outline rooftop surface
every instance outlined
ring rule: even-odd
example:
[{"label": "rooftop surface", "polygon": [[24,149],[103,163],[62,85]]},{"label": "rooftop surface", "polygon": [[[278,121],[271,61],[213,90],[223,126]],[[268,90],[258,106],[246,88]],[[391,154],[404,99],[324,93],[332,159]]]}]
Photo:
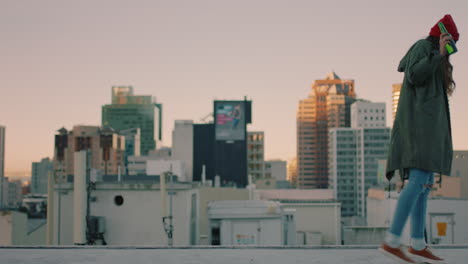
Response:
[{"label": "rooftop surface", "polygon": [[[91,263],[118,264],[160,263],[177,264],[240,264],[324,264],[328,263],[333,264],[341,263],[352,264],[356,263],[373,264],[392,264],[396,262],[378,253],[376,246],[350,246],[312,247],[285,247],[281,246],[275,247],[270,246],[262,247],[212,247],[208,246],[188,247],[124,247],[113,246],[111,247],[0,247],[0,263],[16,264],[23,263],[46,264],[73,263],[87,264]],[[433,250],[446,259],[448,264],[466,264],[468,255],[468,245],[461,246],[438,246]]]}]

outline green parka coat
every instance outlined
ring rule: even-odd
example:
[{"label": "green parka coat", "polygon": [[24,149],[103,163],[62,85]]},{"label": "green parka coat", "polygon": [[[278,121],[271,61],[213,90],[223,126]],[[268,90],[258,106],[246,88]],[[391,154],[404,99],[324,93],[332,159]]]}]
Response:
[{"label": "green parka coat", "polygon": [[397,112],[392,131],[387,164],[386,177],[390,180],[393,176],[395,170],[400,170],[400,174],[404,179],[408,168],[422,169],[450,176],[453,152],[451,130],[451,125],[448,101],[443,82],[444,78],[441,66],[444,58],[429,40],[423,39],[416,42],[399,63],[398,72],[404,72],[404,80],[401,89]]}]

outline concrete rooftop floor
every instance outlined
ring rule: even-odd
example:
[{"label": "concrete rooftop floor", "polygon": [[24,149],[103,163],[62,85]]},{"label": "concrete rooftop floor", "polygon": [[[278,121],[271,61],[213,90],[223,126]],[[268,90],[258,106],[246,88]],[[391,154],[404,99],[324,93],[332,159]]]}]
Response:
[{"label": "concrete rooftop floor", "polygon": [[[211,247],[207,246],[189,247],[127,247],[113,246],[109,247],[0,247],[0,264],[30,264],[51,264],[74,263],[87,264],[91,263],[116,264],[165,263],[172,264],[263,264],[323,264],[328,263],[333,264],[340,263],[352,264],[356,263],[381,264],[391,264],[396,262],[378,253],[376,246],[341,246],[319,247],[286,247],[282,246],[250,247]],[[437,246],[433,250],[446,259],[448,264],[468,264],[468,244],[458,246]]]}]

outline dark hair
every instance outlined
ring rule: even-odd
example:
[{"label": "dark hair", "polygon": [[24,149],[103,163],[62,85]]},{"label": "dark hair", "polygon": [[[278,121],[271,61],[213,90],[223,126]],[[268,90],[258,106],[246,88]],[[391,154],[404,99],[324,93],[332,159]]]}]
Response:
[{"label": "dark hair", "polygon": [[[453,67],[451,63],[450,64],[449,56],[445,56],[441,65],[441,70],[443,74],[444,78],[444,89],[445,87],[447,95],[452,95],[456,85],[455,81],[453,79]],[[439,50],[439,37],[429,36],[426,39],[431,42],[434,49]]]}]

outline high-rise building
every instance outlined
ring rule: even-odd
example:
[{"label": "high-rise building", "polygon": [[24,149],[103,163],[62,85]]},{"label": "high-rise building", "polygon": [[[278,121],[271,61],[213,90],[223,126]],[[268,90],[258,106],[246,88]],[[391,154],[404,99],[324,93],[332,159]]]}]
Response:
[{"label": "high-rise building", "polygon": [[44,158],[39,162],[33,162],[32,165],[31,188],[31,193],[34,194],[47,194],[48,182],[48,174],[53,172],[53,165],[52,161],[48,158]]},{"label": "high-rise building", "polygon": [[248,183],[248,179],[247,174],[248,170],[247,145],[247,124],[251,123],[251,101],[243,100],[245,101],[214,101],[214,124],[194,124],[193,157],[193,181],[201,181],[203,172],[205,175],[205,179],[210,180],[216,183],[216,176],[219,176],[219,184],[225,186],[230,186],[245,187]]},{"label": "high-rise building", "polygon": [[370,128],[385,127],[386,125],[385,103],[376,103],[367,101],[359,100],[351,105],[351,127],[354,128],[361,127],[366,128]]},{"label": "high-rise building", "polygon": [[[156,147],[155,134],[155,124],[158,124],[158,137],[161,141],[162,129],[162,105],[155,102],[154,98],[151,96],[139,95],[133,95],[133,86],[112,86],[112,104],[102,106],[102,125],[111,127],[120,133],[120,131],[125,130],[139,128],[141,135],[140,150],[142,155],[147,155],[150,150],[154,150]],[[155,109],[158,109],[158,117],[156,117]],[[154,120],[157,118],[157,122]]]},{"label": "high-rise building", "polygon": [[248,175],[251,175],[252,179],[254,182],[258,179],[264,178],[264,146],[265,138],[264,132],[260,131],[247,131],[247,143],[248,171]]},{"label": "high-rise building", "polygon": [[297,180],[298,188],[310,189],[315,188],[328,188],[328,132],[330,128],[339,127],[350,127],[350,106],[355,100],[354,80],[341,80],[333,71],[324,78],[326,79],[314,81],[311,92],[307,98],[300,101],[297,113],[297,164],[298,178]]},{"label": "high-rise building", "polygon": [[100,171],[104,175],[124,173],[125,171],[124,161],[125,149],[125,137],[117,133],[109,127],[85,126],[75,126],[70,132],[64,128],[60,129],[55,137],[54,166],[54,170],[57,181],[65,182],[68,175],[74,175],[74,153],[83,150],[90,150],[90,168]]},{"label": "high-rise building", "polygon": [[251,123],[251,110],[252,102],[246,100],[240,101],[214,101],[214,112],[215,148],[214,154],[215,164],[215,174],[220,176],[221,185],[233,185],[239,187],[244,187],[248,184],[247,147],[247,125]]},{"label": "high-rise building", "polygon": [[[401,88],[402,88],[402,83],[392,84],[392,111],[393,121],[395,120],[399,100]],[[393,122],[392,123],[393,126]]]},{"label": "high-rise building", "polygon": [[362,131],[357,129],[349,128],[335,128],[330,130],[329,135],[330,139],[329,154],[329,170],[330,176],[329,183],[329,187],[334,190],[335,199],[341,202],[341,217],[353,216],[358,214],[357,204],[358,200],[357,189],[357,179],[358,177],[357,172],[358,160],[357,139]]},{"label": "high-rise building", "polygon": [[4,176],[5,165],[4,167],[5,159],[5,141],[6,127],[0,125],[0,208],[2,208],[4,204],[4,198],[3,200],[4,194],[4,190],[3,185],[5,174]]},{"label": "high-rise building", "polygon": [[381,119],[385,116],[385,104],[379,103],[363,102],[356,102],[351,106],[353,119],[353,128],[334,128],[329,131],[329,170],[330,176],[329,180],[330,188],[334,190],[335,198],[341,202],[342,217],[355,216],[366,217],[366,200],[368,189],[373,186],[379,183],[378,173],[379,169],[379,160],[386,159],[390,140],[390,130]]},{"label": "high-rise building", "polygon": [[184,168],[183,172],[187,175],[181,175],[180,177],[189,181],[193,181],[193,161],[194,151],[193,147],[194,141],[194,129],[192,120],[176,120],[175,123],[174,129],[172,133],[172,157],[174,160],[178,160],[182,161]]}]

